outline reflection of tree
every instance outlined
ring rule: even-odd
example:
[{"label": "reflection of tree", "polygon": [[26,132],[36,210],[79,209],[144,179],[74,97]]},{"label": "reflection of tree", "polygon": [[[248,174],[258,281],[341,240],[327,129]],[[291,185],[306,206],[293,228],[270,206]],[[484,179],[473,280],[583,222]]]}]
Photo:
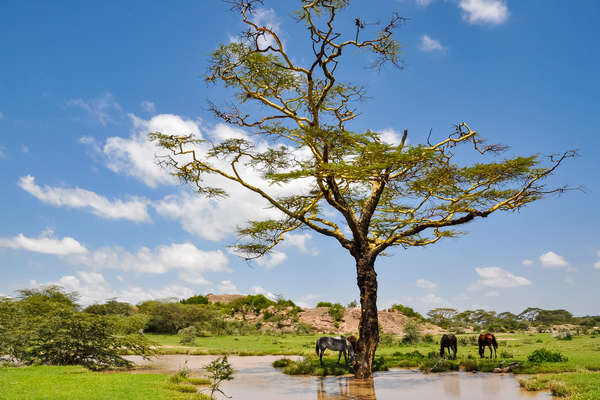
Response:
[{"label": "reflection of tree", "polygon": [[337,386],[335,381],[330,381],[327,385],[326,383],[327,379],[321,379],[317,388],[317,400],[376,400],[376,398],[373,379],[338,378],[337,380]]}]

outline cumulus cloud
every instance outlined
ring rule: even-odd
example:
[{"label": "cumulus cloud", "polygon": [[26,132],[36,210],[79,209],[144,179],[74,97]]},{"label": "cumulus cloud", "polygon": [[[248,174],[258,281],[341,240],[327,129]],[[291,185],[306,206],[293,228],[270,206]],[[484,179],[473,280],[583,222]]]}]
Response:
[{"label": "cumulus cloud", "polygon": [[151,132],[159,132],[172,135],[192,135],[201,139],[200,129],[196,121],[186,120],[176,115],[168,114],[156,115],[147,121],[130,114],[133,124],[133,128],[129,138],[115,137],[109,137],[101,150],[106,158],[108,168],[114,172],[131,176],[141,181],[150,187],[154,188],[160,185],[175,185],[178,181],[165,169],[156,164],[155,155],[160,154],[165,154],[165,151],[149,141],[147,135]]},{"label": "cumulus cloud", "polygon": [[[267,219],[276,219],[281,217],[281,213],[272,207],[259,195],[216,175],[207,175],[203,177],[205,185],[225,188],[229,194],[228,198],[216,200],[206,198],[186,189],[157,201],[152,205],[161,216],[179,222],[185,231],[208,240],[217,241],[235,233],[238,227],[248,220]],[[170,185],[178,183],[168,170],[157,166],[154,155],[164,155],[166,151],[147,140],[147,132],[162,132],[167,134],[184,135],[191,134],[198,138],[217,141],[230,138],[244,138],[254,144],[259,150],[266,150],[269,145],[265,142],[256,142],[254,137],[250,137],[242,130],[219,124],[209,130],[200,126],[198,121],[188,120],[176,115],[159,114],[146,121],[131,114],[131,119],[134,125],[130,136],[126,138],[118,137],[110,137],[100,151],[104,156],[107,166],[115,172],[132,176],[149,186]],[[275,197],[308,192],[314,182],[309,178],[298,180],[291,184],[271,185],[262,177],[262,172],[251,168],[239,169],[246,181],[255,186],[262,188]],[[214,166],[230,173],[230,160],[211,160]],[[210,149],[210,144],[203,143],[194,147],[200,158]],[[300,159],[307,157],[299,150],[296,155]],[[181,158],[181,162],[188,160]]]},{"label": "cumulus cloud", "polygon": [[72,265],[89,267],[95,269],[115,269],[123,271],[132,271],[151,274],[162,274],[172,271],[178,271],[180,280],[196,284],[210,284],[202,275],[209,272],[230,272],[228,257],[221,250],[211,251],[204,251],[199,249],[191,243],[173,243],[175,244],[158,246],[153,249],[144,246],[134,253],[115,246],[102,248],[85,253],[66,257],[66,261]]},{"label": "cumulus cloud", "polygon": [[474,24],[487,24],[496,25],[504,23],[508,19],[509,13],[505,0],[460,0],[458,6],[463,11],[462,18],[469,23]]},{"label": "cumulus cloud", "polygon": [[218,284],[217,288],[218,292],[226,294],[233,294],[237,293],[237,288],[235,284],[230,280],[223,280]]},{"label": "cumulus cloud", "polygon": [[315,256],[319,254],[318,249],[309,247],[308,242],[313,239],[311,233],[297,234],[288,233],[284,235],[284,241],[280,245],[280,247],[294,247],[298,249],[302,253],[311,255]]},{"label": "cumulus cloud", "polygon": [[419,287],[425,289],[433,290],[437,288],[438,286],[437,284],[431,281],[423,279],[417,279],[416,283],[417,287]]},{"label": "cumulus cloud", "polygon": [[60,285],[68,291],[76,291],[79,295],[79,303],[85,306],[96,303],[101,303],[113,298],[133,304],[137,304],[141,302],[149,300],[170,299],[181,299],[193,296],[196,292],[191,288],[179,285],[168,285],[160,289],[144,288],[137,286],[130,286],[125,289],[119,290],[113,289],[104,278],[102,274],[98,273],[80,271],[73,275],[66,275],[55,281],[40,284],[35,281],[30,282],[32,286]]},{"label": "cumulus cloud", "polygon": [[252,286],[250,289],[252,294],[257,295],[257,294],[261,294],[270,299],[270,300],[274,300],[276,299],[276,295],[272,292],[268,291],[260,286]]},{"label": "cumulus cloud", "polygon": [[527,279],[523,277],[515,275],[501,268],[493,266],[494,267],[489,267],[475,268],[476,273],[478,274],[480,278],[471,288],[474,289],[479,289],[483,287],[500,289],[531,285],[531,282]]},{"label": "cumulus cloud", "polygon": [[53,187],[46,185],[42,187],[36,184],[34,176],[28,175],[19,179],[18,184],[19,187],[43,202],[51,205],[85,209],[97,216],[109,219],[125,219],[137,222],[149,222],[151,219],[147,211],[148,200],[130,195],[126,201],[116,199],[110,200],[91,191],[79,188],[69,188]]},{"label": "cumulus cloud", "polygon": [[427,35],[425,34],[421,36],[419,48],[423,51],[428,52],[442,52],[446,50],[446,48],[437,40],[433,39]]},{"label": "cumulus cloud", "polygon": [[561,256],[551,251],[543,254],[538,258],[544,267],[564,267],[568,266],[568,262]]},{"label": "cumulus cloud", "polygon": [[115,123],[115,114],[122,112],[120,106],[111,93],[106,93],[100,97],[86,100],[80,98],[78,99],[72,99],[67,102],[67,105],[80,108],[84,110],[92,117],[98,120],[101,125],[105,126],[109,123]]},{"label": "cumulus cloud", "polygon": [[[251,18],[252,21],[259,26],[264,26],[268,28],[280,36],[281,36],[280,22],[274,9],[270,8],[270,9],[261,8],[254,10],[252,17]],[[271,35],[267,34],[260,37],[258,41],[258,45],[260,49],[265,49],[270,46],[277,47],[275,40]]]},{"label": "cumulus cloud", "polygon": [[63,237],[62,239],[54,238],[51,231],[47,231],[42,233],[38,238],[29,238],[21,234],[11,238],[0,238],[0,247],[4,247],[9,248],[45,254],[60,255],[79,255],[88,253],[87,249],[72,237]]},{"label": "cumulus cloud", "polygon": [[398,132],[393,129],[388,128],[381,131],[379,135],[381,141],[387,144],[396,146],[400,144],[401,144],[402,133]]},{"label": "cumulus cloud", "polygon": [[535,262],[532,260],[528,259],[524,259],[522,262],[522,264],[528,266],[533,264]]},{"label": "cumulus cloud", "polygon": [[141,104],[142,109],[148,113],[151,114],[155,114],[155,105],[153,102],[149,101],[143,101]]},{"label": "cumulus cloud", "polygon": [[283,262],[287,259],[287,255],[282,252],[273,250],[267,255],[256,259],[256,262],[260,265],[269,268],[273,268]]}]

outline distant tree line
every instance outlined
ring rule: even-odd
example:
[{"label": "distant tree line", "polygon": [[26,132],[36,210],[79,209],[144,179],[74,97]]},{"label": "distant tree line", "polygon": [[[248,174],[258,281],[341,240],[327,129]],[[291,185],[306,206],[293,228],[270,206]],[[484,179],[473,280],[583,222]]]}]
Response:
[{"label": "distant tree line", "polygon": [[499,313],[492,311],[482,309],[468,310],[460,312],[452,308],[437,308],[430,310],[427,314],[429,321],[444,328],[452,328],[471,327],[475,329],[500,332],[505,331],[509,331],[526,330],[532,327],[542,330],[547,329],[553,325],[570,324],[583,326],[589,328],[600,325],[600,316],[595,316],[575,317],[568,311],[563,309],[549,310],[529,307],[517,315],[510,312],[503,312]]}]

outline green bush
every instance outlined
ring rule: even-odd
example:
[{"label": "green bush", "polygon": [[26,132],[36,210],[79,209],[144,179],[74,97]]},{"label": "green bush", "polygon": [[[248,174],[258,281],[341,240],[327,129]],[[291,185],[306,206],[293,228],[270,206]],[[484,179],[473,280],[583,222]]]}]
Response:
[{"label": "green bush", "polygon": [[423,339],[423,342],[428,343],[432,343],[434,342],[434,338],[432,334],[425,334],[422,339]]},{"label": "green bush", "polygon": [[328,314],[333,317],[334,321],[334,322],[338,322],[338,323],[343,320],[344,311],[344,307],[339,303],[336,303],[329,307]]},{"label": "green bush", "polygon": [[568,361],[568,358],[564,356],[559,352],[553,352],[543,348],[539,349],[535,349],[528,357],[528,361],[533,363],[552,362],[563,362]]},{"label": "green bush", "polygon": [[180,303],[183,304],[209,304],[209,301],[207,297],[200,295],[196,295],[189,298],[181,300]]},{"label": "green bush", "polygon": [[62,289],[54,287],[22,291],[19,300],[0,299],[0,350],[25,364],[82,365],[92,369],[99,369],[131,366],[130,362],[121,357],[121,353],[131,353],[145,355],[153,354],[152,343],[140,334],[122,334],[122,329],[119,325],[120,317],[99,315],[79,311],[70,294],[62,292]]},{"label": "green bush", "polygon": [[280,358],[282,359],[275,360],[272,364],[273,367],[276,368],[283,368],[288,366],[292,361],[291,359],[285,358]]},{"label": "green bush", "polygon": [[420,320],[424,321],[425,319],[421,314],[413,310],[411,307],[405,306],[401,304],[396,304],[392,305],[391,310],[395,310],[400,312],[404,315],[410,318],[416,318]]},{"label": "green bush", "polygon": [[189,326],[178,331],[179,340],[181,344],[188,345],[194,345],[197,334],[197,329],[193,326]]},{"label": "green bush", "polygon": [[419,342],[421,334],[418,329],[418,323],[413,320],[409,320],[404,327],[404,335],[402,341],[407,344],[415,344]]},{"label": "green bush", "polygon": [[317,307],[331,307],[332,305],[332,303],[330,302],[318,302],[317,305]]}]

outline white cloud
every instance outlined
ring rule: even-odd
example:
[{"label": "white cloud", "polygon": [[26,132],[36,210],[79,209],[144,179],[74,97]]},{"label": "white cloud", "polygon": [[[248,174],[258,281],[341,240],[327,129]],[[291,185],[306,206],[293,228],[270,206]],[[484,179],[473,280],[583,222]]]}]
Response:
[{"label": "white cloud", "polygon": [[153,102],[149,101],[143,101],[141,104],[142,109],[144,109],[147,113],[151,114],[155,114],[155,105]]},{"label": "white cloud", "polygon": [[432,293],[428,293],[423,296],[419,297],[416,298],[417,302],[418,302],[424,305],[429,306],[445,304],[447,303],[444,299]]},{"label": "white cloud", "polygon": [[190,243],[175,244],[159,246],[153,249],[142,247],[136,252],[129,252],[119,247],[104,247],[84,254],[68,256],[65,260],[73,265],[90,267],[96,269],[115,269],[123,271],[133,271],[152,274],[162,274],[174,270],[179,271],[179,278],[187,282],[197,284],[206,284],[211,283],[203,278],[203,274],[209,272],[230,272],[228,257],[221,250],[211,251],[200,250]]},{"label": "white cloud", "polygon": [[307,241],[312,240],[312,235],[309,233],[297,234],[288,233],[284,235],[284,240],[279,247],[295,247],[302,253],[311,255],[315,256],[319,254],[318,249],[313,248],[309,248]]},{"label": "white cloud", "polygon": [[446,48],[437,40],[433,39],[427,35],[425,34],[421,36],[420,44],[419,48],[423,51],[430,52],[435,52],[433,51],[442,52],[446,50]]},{"label": "white cloud", "polygon": [[437,284],[431,281],[423,279],[417,279],[416,283],[417,287],[419,287],[425,289],[433,290],[437,288],[438,286]]},{"label": "white cloud", "polygon": [[544,267],[564,267],[568,266],[568,262],[561,256],[551,251],[543,254],[538,258]]},{"label": "white cloud", "polygon": [[0,112],[0,120],[4,119],[4,113],[2,112]]},{"label": "white cloud", "polygon": [[145,199],[131,196],[125,201],[116,199],[110,200],[91,191],[78,188],[69,188],[51,187],[47,185],[43,187],[36,185],[34,176],[29,175],[19,178],[18,185],[19,187],[45,203],[57,206],[64,206],[74,208],[81,208],[89,210],[93,214],[102,218],[115,219],[125,219],[137,222],[149,222],[151,219],[147,211],[147,205],[149,201]]},{"label": "white cloud", "polygon": [[491,291],[489,291],[485,293],[485,296],[490,297],[496,297],[500,295],[501,294],[497,291],[493,290]]},{"label": "white cloud", "polygon": [[105,126],[109,123],[114,123],[114,113],[121,112],[121,108],[111,93],[106,93],[102,96],[94,99],[83,100],[85,99],[72,99],[67,102],[67,105],[78,107],[88,112],[88,114],[99,121],[101,125]]},{"label": "white cloud", "polygon": [[474,24],[489,24],[496,25],[504,23],[508,19],[509,13],[505,0],[460,0],[458,7],[463,10],[462,18],[469,23]]},{"label": "white cloud", "polygon": [[131,176],[141,181],[153,189],[159,185],[177,185],[177,179],[171,175],[167,170],[158,166],[154,157],[158,154],[163,155],[167,152],[148,140],[148,132],[160,132],[171,135],[193,135],[197,138],[201,138],[199,126],[195,121],[187,120],[175,115],[167,114],[156,115],[147,121],[130,114],[133,125],[130,138],[112,137],[108,138],[102,150],[107,159],[107,167],[115,172]]},{"label": "white cloud", "polygon": [[[251,18],[254,23],[260,26],[265,26],[270,29],[274,32],[281,37],[280,22],[273,8],[267,9],[262,8],[254,10],[253,14]],[[269,46],[275,47],[276,49],[277,45],[274,38],[271,35],[267,34],[258,39],[258,45],[260,49],[265,49]]]},{"label": "white cloud", "polygon": [[237,293],[237,288],[235,284],[232,281],[228,280],[222,280],[217,287],[218,292],[226,294],[233,294]]},{"label": "white cloud", "polygon": [[276,299],[276,295],[273,293],[266,290],[260,286],[252,286],[250,289],[252,294],[257,295],[257,294],[261,294],[268,298],[272,300],[274,300]]},{"label": "white cloud", "polygon": [[[208,199],[190,190],[182,190],[178,193],[167,196],[152,204],[156,211],[162,216],[179,222],[186,231],[208,240],[217,241],[235,233],[239,227],[249,220],[281,218],[280,212],[272,207],[259,195],[241,186],[214,175],[203,175],[205,185],[226,188],[229,197],[222,199]],[[115,172],[132,176],[151,187],[176,184],[177,180],[167,170],[156,165],[154,154],[163,155],[167,152],[147,140],[147,133],[157,131],[169,134],[184,135],[191,134],[198,138],[202,137],[200,124],[196,121],[186,120],[176,115],[160,114],[147,121],[131,115],[134,126],[130,138],[113,137],[109,138],[101,151],[106,157],[107,166]],[[261,171],[250,168],[244,168],[239,170],[246,181],[269,192],[274,198],[283,195],[307,193],[310,189],[312,180],[307,178],[283,185],[271,185],[262,178]],[[218,124],[210,132],[204,132],[207,139],[218,141],[228,138],[244,138],[250,141],[260,150],[266,150],[269,146],[264,142],[254,142],[254,137],[248,137],[244,131]],[[230,160],[211,160],[214,166],[230,172]],[[210,148],[210,144],[200,144],[194,148],[201,159]],[[302,238],[291,238],[296,245],[302,246]],[[297,158],[307,158],[303,153],[297,152]],[[316,250],[309,250],[306,246],[300,251],[306,250],[314,254]],[[188,159],[182,159],[177,162],[184,162]]]},{"label": "white cloud", "polygon": [[267,255],[256,259],[256,261],[259,265],[264,266],[268,268],[273,268],[283,262],[287,259],[287,255],[282,252],[273,250]]},{"label": "white cloud", "polygon": [[399,132],[394,131],[396,130],[390,129],[386,129],[382,130],[379,136],[382,142],[386,143],[387,144],[396,146],[400,144],[401,142],[402,134]]},{"label": "white cloud", "polygon": [[594,263],[594,267],[597,269],[600,269],[600,261],[596,261],[598,262]]},{"label": "white cloud", "polygon": [[29,147],[25,145],[22,145],[21,149],[23,153],[29,153]]},{"label": "white cloud", "polygon": [[2,158],[6,158],[6,149],[7,151],[6,147],[0,145],[0,159]]},{"label": "white cloud", "polygon": [[64,255],[83,254],[87,253],[87,249],[76,240],[70,237],[66,237],[59,239],[51,237],[52,231],[42,233],[38,238],[29,238],[21,234],[19,234],[12,238],[0,238],[0,247],[4,247],[45,254],[60,255]]},{"label": "white cloud", "polygon": [[422,7],[426,7],[434,0],[416,0],[417,5],[421,6]]},{"label": "white cloud", "polygon": [[[179,299],[191,297],[196,293],[193,289],[184,286],[176,285],[168,285],[160,289],[152,289],[135,286],[131,286],[122,290],[116,290],[111,287],[101,274],[80,271],[73,275],[64,276],[54,282],[50,282],[40,285],[57,285],[61,286],[68,291],[75,291],[79,294],[80,298],[79,302],[84,306],[96,303],[101,303],[113,298],[133,304],[137,304],[147,300],[170,299]],[[29,283],[33,286],[40,286],[35,280]]]},{"label": "white cloud", "polygon": [[533,264],[535,262],[532,260],[528,259],[524,259],[522,262],[522,264],[528,266]]},{"label": "white cloud", "polygon": [[480,278],[475,284],[470,287],[473,289],[478,289],[483,287],[494,288],[511,288],[521,286],[531,285],[531,282],[527,279],[523,277],[514,275],[511,273],[499,267],[484,267],[475,269]]}]

